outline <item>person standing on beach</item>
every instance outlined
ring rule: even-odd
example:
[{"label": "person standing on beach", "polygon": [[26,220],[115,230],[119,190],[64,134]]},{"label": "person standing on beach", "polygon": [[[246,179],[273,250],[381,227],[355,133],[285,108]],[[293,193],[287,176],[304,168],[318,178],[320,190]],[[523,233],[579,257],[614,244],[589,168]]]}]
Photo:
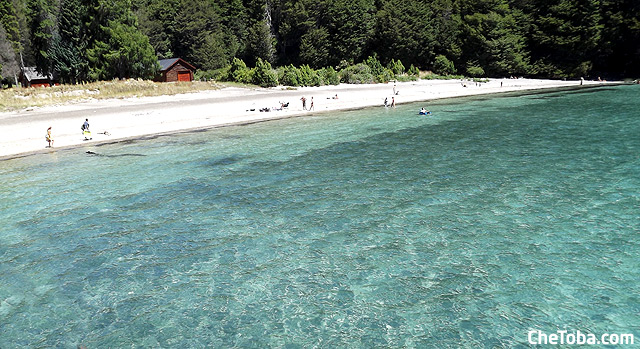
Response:
[{"label": "person standing on beach", "polygon": [[392,97],[391,106],[393,108],[395,108],[395,97]]},{"label": "person standing on beach", "polygon": [[306,110],[306,98],[304,96],[301,98],[303,109],[304,110]]},{"label": "person standing on beach", "polygon": [[309,108],[309,112],[310,111],[314,109],[314,101],[312,96],[311,98],[311,103]]},{"label": "person standing on beach", "polygon": [[54,141],[52,137],[51,131],[52,133],[52,127],[50,127],[47,129],[47,133],[45,138],[48,143],[48,147],[50,148],[53,147]]},{"label": "person standing on beach", "polygon": [[89,129],[89,126],[88,119],[85,119],[85,121],[82,126],[81,129],[85,138],[85,140],[89,140],[93,138],[91,138],[91,133]]}]

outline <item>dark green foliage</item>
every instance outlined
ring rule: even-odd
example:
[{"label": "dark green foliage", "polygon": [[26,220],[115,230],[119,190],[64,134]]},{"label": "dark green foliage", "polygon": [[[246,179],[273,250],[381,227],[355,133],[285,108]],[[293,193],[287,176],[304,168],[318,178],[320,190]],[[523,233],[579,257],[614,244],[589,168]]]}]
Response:
[{"label": "dark green foliage", "polygon": [[5,85],[13,85],[15,82],[15,78],[19,73],[19,66],[16,60],[16,56],[11,43],[7,37],[4,27],[0,26],[0,86]]},{"label": "dark green foliage", "polygon": [[367,64],[361,63],[343,69],[340,73],[341,78],[341,82],[351,84],[363,84],[374,83],[375,79],[370,67]]},{"label": "dark green foliage", "polygon": [[318,74],[322,79],[324,85],[338,85],[340,82],[340,77],[333,67],[327,67],[329,68],[324,68],[319,71]]},{"label": "dark green foliage", "polygon": [[479,66],[474,65],[467,67],[467,74],[471,77],[472,77],[476,78],[485,76],[485,72],[483,68]]},{"label": "dark green foliage", "polygon": [[228,80],[248,84],[252,82],[252,73],[250,69],[246,66],[245,62],[238,58],[234,58],[231,63],[231,65],[228,71]]},{"label": "dark green foliage", "polygon": [[81,0],[61,0],[58,18],[58,31],[53,36],[53,40],[49,48],[48,57],[51,61],[53,71],[58,73],[60,81],[64,83],[75,83],[86,78],[88,71],[88,62],[84,53],[84,47],[85,43],[82,39],[83,33],[83,25],[82,16],[86,11]]},{"label": "dark green foliage", "polygon": [[13,49],[15,53],[22,51],[21,37],[20,28],[18,17],[18,13],[12,1],[4,0],[0,2],[0,24],[4,29],[6,37],[6,40],[10,42]]},{"label": "dark green foliage", "polygon": [[448,59],[443,55],[438,55],[435,59],[434,66],[433,68],[434,72],[440,75],[450,75],[456,73],[456,70],[454,66],[454,63]]},{"label": "dark green foliage", "polygon": [[400,75],[404,73],[405,72],[405,68],[401,61],[392,59],[387,66],[387,69],[391,70],[391,72],[395,75]]},{"label": "dark green foliage", "polygon": [[413,65],[411,65],[407,73],[411,76],[419,76],[419,69]]},{"label": "dark green foliage", "polygon": [[472,76],[500,76],[519,75],[559,78],[640,76],[640,2],[633,0],[433,0],[207,0],[198,1],[174,0],[4,0],[0,2],[0,25],[5,31],[0,43],[4,49],[0,56],[4,79],[14,74],[22,56],[27,67],[36,65],[41,72],[53,72],[63,82],[130,77],[153,77],[156,58],[182,57],[200,69],[221,77],[227,71],[230,78],[248,83],[254,80],[250,68],[234,69],[234,57],[256,67],[260,61],[289,68],[279,70],[281,80],[294,85],[316,85],[336,82],[338,69],[343,81],[384,81],[405,76],[406,65],[413,66],[407,76],[418,76],[418,68],[451,75],[457,68]]},{"label": "dark green foliage", "polygon": [[28,0],[27,15],[31,37],[30,46],[30,55],[38,71],[42,73],[49,73],[51,70],[51,62],[48,55],[49,48],[53,37],[55,20],[54,13],[54,5],[52,0]]},{"label": "dark green foliage", "polygon": [[257,59],[256,65],[254,69],[253,78],[253,83],[262,87],[273,87],[278,85],[277,74],[272,68],[270,63],[259,58]]}]

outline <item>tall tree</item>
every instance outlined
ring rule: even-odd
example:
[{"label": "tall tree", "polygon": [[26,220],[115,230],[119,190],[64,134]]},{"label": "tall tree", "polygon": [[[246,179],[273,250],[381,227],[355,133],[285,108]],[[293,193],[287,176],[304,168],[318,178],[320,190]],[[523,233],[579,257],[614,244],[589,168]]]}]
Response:
[{"label": "tall tree", "polygon": [[386,64],[397,57],[407,64],[425,66],[432,60],[435,42],[430,27],[431,9],[427,3],[417,0],[386,0],[381,2],[381,5],[376,15],[377,19],[377,29],[375,49],[380,56],[381,61]]},{"label": "tall tree", "polygon": [[4,28],[6,35],[6,39],[10,42],[14,52],[21,52],[22,50],[20,29],[17,12],[13,2],[11,1],[4,0],[0,2],[0,25]]},{"label": "tall tree", "polygon": [[637,62],[640,62],[640,2],[633,0],[601,0],[602,26],[602,39],[598,47],[599,55],[596,68],[599,74],[603,74],[610,73],[619,78],[624,77],[636,77],[640,76],[640,67]]},{"label": "tall tree", "polygon": [[462,61],[466,63],[468,68],[481,68],[488,74],[492,76],[523,74],[529,73],[529,54],[526,50],[524,34],[517,23],[507,2],[503,0],[482,1],[476,0],[468,0],[461,9],[464,17],[463,34],[463,54]]},{"label": "tall tree", "polygon": [[87,9],[89,21],[87,25],[87,56],[89,64],[89,79],[94,80],[101,80],[115,78],[152,78],[158,70],[157,57],[146,36],[138,30],[137,18],[133,12],[130,0],[90,0]]},{"label": "tall tree", "polygon": [[331,51],[330,64],[337,65],[343,60],[355,62],[363,59],[367,53],[367,48],[371,44],[375,31],[375,4],[373,0],[329,0],[326,15],[327,27],[331,38]]},{"label": "tall tree", "polygon": [[88,72],[88,63],[84,54],[86,45],[83,39],[83,19],[86,14],[86,9],[81,0],[61,0],[58,18],[58,29],[53,35],[53,40],[49,49],[48,56],[51,60],[52,64],[52,70],[59,74],[59,79],[63,82],[76,83],[80,80],[85,80]]},{"label": "tall tree", "polygon": [[592,70],[594,57],[601,39],[601,19],[599,9],[599,0],[585,0],[578,3],[570,0],[534,0],[533,2],[537,9],[532,25],[532,30],[530,43],[532,53],[538,73],[544,76],[557,78],[566,77],[579,77],[587,75]]},{"label": "tall tree", "polygon": [[19,73],[19,67],[14,50],[12,44],[8,38],[3,26],[0,25],[0,85],[12,85],[17,82],[15,82],[15,78]]},{"label": "tall tree", "polygon": [[28,5],[28,18],[30,30],[31,44],[30,48],[31,50],[30,55],[38,71],[44,74],[49,74],[51,71],[51,61],[48,54],[52,40],[56,22],[55,13],[56,7],[55,0],[29,0]]}]

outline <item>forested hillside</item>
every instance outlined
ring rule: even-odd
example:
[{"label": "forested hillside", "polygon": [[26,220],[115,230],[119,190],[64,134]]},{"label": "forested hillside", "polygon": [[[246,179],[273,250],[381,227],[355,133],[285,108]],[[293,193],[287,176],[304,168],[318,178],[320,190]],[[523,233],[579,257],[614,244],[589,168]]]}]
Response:
[{"label": "forested hillside", "polygon": [[596,77],[636,77],[640,75],[640,1],[636,0],[189,0],[0,0],[0,62],[5,82],[19,72],[21,59],[26,66],[37,66],[40,71],[55,73],[62,82],[90,81],[129,77],[152,77],[155,73],[157,59],[182,57],[203,71],[228,67],[236,57],[251,66],[260,60],[278,66],[333,67],[337,70],[375,56],[383,65],[397,59],[407,67],[412,65],[423,70],[433,70],[444,64],[452,72],[465,75],[503,76],[518,75],[555,78]]}]

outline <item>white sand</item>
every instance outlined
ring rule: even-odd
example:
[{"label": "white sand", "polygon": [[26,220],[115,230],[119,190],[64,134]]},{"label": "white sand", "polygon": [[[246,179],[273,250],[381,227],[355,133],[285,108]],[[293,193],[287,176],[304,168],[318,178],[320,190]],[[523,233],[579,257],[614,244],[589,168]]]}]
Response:
[{"label": "white sand", "polygon": [[[352,109],[374,106],[382,106],[385,98],[390,102],[394,96],[396,104],[470,95],[566,87],[581,87],[580,81],[566,81],[519,79],[494,79],[479,86],[472,82],[466,82],[466,88],[461,81],[422,80],[414,82],[405,82],[365,85],[346,85],[298,88],[291,90],[280,87],[268,89],[225,88],[221,90],[169,96],[89,101],[50,107],[32,108],[15,112],[0,113],[0,159],[7,159],[39,152],[51,152],[58,149],[90,144],[102,143],[185,130],[207,128],[315,113]],[[89,119],[93,139],[85,142],[80,128],[85,118]],[[267,112],[258,112],[263,107],[273,108],[279,106],[279,102],[290,102],[289,107],[282,110]],[[54,148],[47,148],[46,131],[51,125],[54,142]],[[301,96],[307,97],[307,108],[314,97],[314,111],[303,111]],[[584,87],[602,83],[585,81]],[[398,94],[393,96],[394,86]],[[330,98],[338,94],[338,99]]]}]

